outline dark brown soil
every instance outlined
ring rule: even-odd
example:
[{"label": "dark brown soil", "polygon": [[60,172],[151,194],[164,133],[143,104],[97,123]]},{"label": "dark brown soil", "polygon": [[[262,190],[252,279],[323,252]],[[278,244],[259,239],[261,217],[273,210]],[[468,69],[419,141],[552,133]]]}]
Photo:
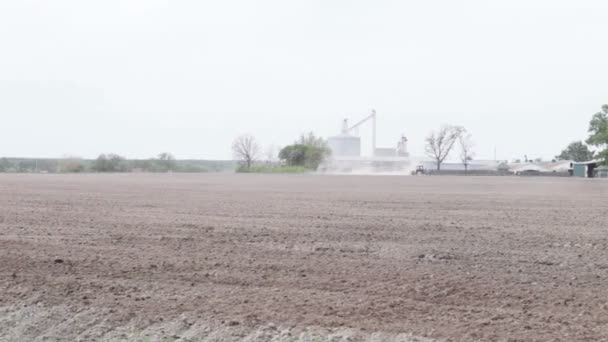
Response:
[{"label": "dark brown soil", "polygon": [[87,326],[101,326],[98,339],[127,324],[136,329],[189,317],[190,322],[244,329],[273,325],[298,329],[308,327],[347,328],[364,333],[406,334],[457,341],[608,341],[608,181],[565,178],[469,177],[381,177],[249,175],[131,175],[0,175],[0,308],[0,340],[32,340],[43,337],[57,340],[97,339],[80,332],[73,336],[40,323],[24,327],[22,310],[47,310],[53,322],[85,312],[93,313]]}]

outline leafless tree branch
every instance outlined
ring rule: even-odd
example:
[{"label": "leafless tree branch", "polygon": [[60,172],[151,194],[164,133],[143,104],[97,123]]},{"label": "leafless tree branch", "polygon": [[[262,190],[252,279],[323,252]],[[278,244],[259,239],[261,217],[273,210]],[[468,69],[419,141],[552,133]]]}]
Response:
[{"label": "leafless tree branch", "polygon": [[260,148],[253,135],[245,134],[238,137],[233,141],[232,148],[233,154],[235,158],[243,162],[246,167],[250,168],[253,162],[255,161],[259,154]]},{"label": "leafless tree branch", "polygon": [[459,137],[466,131],[463,127],[459,126],[444,125],[436,132],[434,131],[429,134],[425,140],[426,142],[426,148],[425,148],[427,155],[435,160],[437,164],[437,170],[440,171],[441,165],[449,155]]}]

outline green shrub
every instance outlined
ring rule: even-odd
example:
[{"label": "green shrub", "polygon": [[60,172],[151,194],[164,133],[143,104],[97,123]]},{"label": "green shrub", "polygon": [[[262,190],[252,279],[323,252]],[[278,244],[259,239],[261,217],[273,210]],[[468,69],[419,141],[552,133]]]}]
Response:
[{"label": "green shrub", "polygon": [[331,154],[326,142],[322,138],[316,137],[312,132],[307,135],[302,135],[298,141],[291,145],[286,146],[280,151],[279,156],[280,159],[290,166],[301,166],[311,170],[316,170],[321,163]]}]

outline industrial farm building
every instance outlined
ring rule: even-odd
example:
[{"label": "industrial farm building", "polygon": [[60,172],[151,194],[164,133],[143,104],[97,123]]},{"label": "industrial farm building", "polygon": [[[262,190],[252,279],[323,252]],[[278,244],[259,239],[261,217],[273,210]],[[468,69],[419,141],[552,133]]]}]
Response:
[{"label": "industrial farm building", "polygon": [[[343,120],[341,134],[328,138],[328,145],[331,151],[331,157],[319,167],[319,171],[333,173],[345,173],[370,172],[375,173],[379,172],[402,173],[407,173],[411,165],[409,154],[407,148],[407,138],[403,135],[394,147],[377,147],[376,142],[376,135],[377,115],[374,110],[368,116],[351,126],[347,118]],[[371,123],[372,127],[372,148],[371,155],[367,156],[363,156],[361,145],[361,138],[353,134],[353,131],[357,129],[365,123]]]},{"label": "industrial farm building", "polygon": [[575,177],[590,178],[598,177],[599,178],[608,178],[608,167],[602,165],[602,161],[598,160],[582,162],[572,162],[572,172]]}]

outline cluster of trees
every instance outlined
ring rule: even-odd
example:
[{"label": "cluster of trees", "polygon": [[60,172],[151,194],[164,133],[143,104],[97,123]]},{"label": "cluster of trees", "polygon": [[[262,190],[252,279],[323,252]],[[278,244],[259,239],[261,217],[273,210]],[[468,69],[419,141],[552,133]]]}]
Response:
[{"label": "cluster of trees", "polygon": [[85,161],[81,158],[72,156],[67,156],[58,161],[58,165],[57,170],[60,173],[78,173],[83,172],[87,169],[87,165]]},{"label": "cluster of trees", "polygon": [[129,169],[127,163],[126,158],[116,154],[101,154],[95,161],[93,165],[92,169],[97,172],[127,172]]},{"label": "cluster of trees", "polygon": [[128,160],[124,157],[117,154],[101,154],[93,163],[91,170],[95,172],[117,173],[122,172],[140,171],[145,172],[169,172],[178,171],[175,157],[170,153],[165,152],[158,155],[158,157],[145,160]]},{"label": "cluster of trees", "polygon": [[[255,137],[249,134],[245,134],[238,137],[233,141],[232,148],[233,155],[240,163],[239,170],[244,171],[250,170],[255,164],[259,164],[262,158],[267,158],[264,162],[267,167],[279,167],[283,166],[294,167],[298,167],[308,170],[316,170],[321,163],[330,155],[330,151],[325,140],[311,132],[302,135],[292,144],[279,149],[274,146],[270,146],[266,151],[266,156],[262,155],[260,146]],[[281,163],[277,165],[273,165],[277,155]]]},{"label": "cluster of trees", "polygon": [[289,166],[300,166],[312,170],[316,170],[321,163],[329,156],[331,152],[325,140],[319,137],[317,137],[311,132],[306,135],[302,135],[296,142],[281,149],[279,153],[279,159]]},{"label": "cluster of trees", "polygon": [[432,131],[425,140],[425,148],[426,154],[434,160],[436,164],[437,171],[441,171],[441,164],[446,160],[453,150],[456,145],[459,145],[460,159],[465,168],[465,172],[467,172],[470,162],[474,156],[472,136],[463,126],[443,125],[436,131]]},{"label": "cluster of trees", "polygon": [[[608,103],[602,106],[600,111],[594,114],[590,122],[588,131],[589,135],[586,144],[582,141],[576,141],[569,144],[567,148],[562,151],[556,158],[559,160],[571,160],[579,162],[599,159],[603,160],[605,164],[608,164]],[[595,147],[597,151],[593,151],[588,147],[591,146]]]}]

